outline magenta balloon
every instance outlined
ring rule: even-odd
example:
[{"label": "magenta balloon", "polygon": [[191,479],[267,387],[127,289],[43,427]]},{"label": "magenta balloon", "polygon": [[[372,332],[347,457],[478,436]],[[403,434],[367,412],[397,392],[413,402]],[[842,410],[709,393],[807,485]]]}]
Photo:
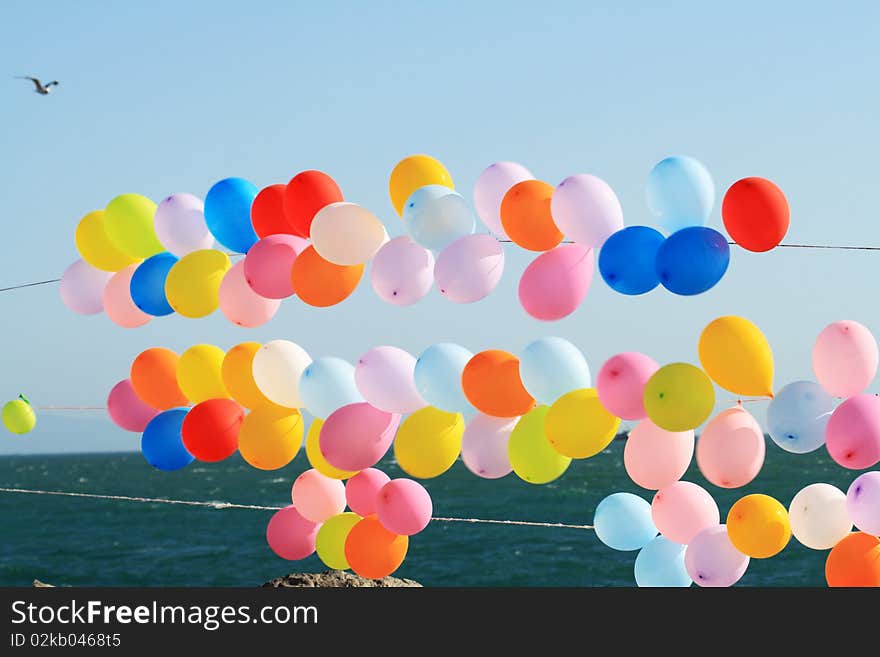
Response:
[{"label": "magenta balloon", "polygon": [[419,483],[410,479],[401,478],[392,480],[383,486],[377,496],[377,513],[380,523],[387,529],[395,534],[409,536],[418,533],[424,529],[430,521],[433,510],[432,501],[428,491]]},{"label": "magenta balloon", "polygon": [[395,305],[404,306],[414,304],[429,293],[434,281],[434,272],[435,260],[432,253],[405,235],[386,242],[375,255],[372,262],[370,277],[373,289],[382,300]]},{"label": "magenta balloon", "polygon": [[315,550],[315,543],[318,530],[320,525],[307,519],[300,514],[294,506],[290,505],[277,511],[271,518],[267,526],[266,533],[267,541],[270,547],[279,557],[289,560],[303,559],[311,555]]},{"label": "magenta balloon", "polygon": [[555,224],[566,237],[586,247],[599,248],[610,235],[623,228],[623,219],[622,208],[616,195],[612,189],[604,180],[589,174],[577,174],[567,178],[558,185],[551,199],[551,213]]},{"label": "magenta balloon", "polygon": [[244,275],[249,286],[259,295],[268,299],[283,299],[294,294],[291,279],[291,270],[296,257],[309,246],[309,242],[302,238],[287,234],[272,234],[257,241],[248,251],[244,259]]},{"label": "magenta balloon", "polygon": [[525,180],[531,180],[535,178],[530,171],[518,163],[512,162],[497,162],[486,168],[476,180],[473,195],[476,213],[487,228],[501,239],[508,239],[500,217],[500,206],[505,194],[514,185]]},{"label": "magenta balloon", "polygon": [[78,314],[87,315],[96,314],[103,311],[103,294],[105,287],[113,275],[112,273],[99,270],[80,259],[71,264],[63,273],[60,280],[59,290],[62,301],[69,309]]},{"label": "magenta balloon", "polygon": [[328,416],[323,425],[319,437],[319,446],[321,453],[330,465],[338,469],[349,471],[359,471],[372,467],[386,454],[392,443],[400,421],[400,415],[380,410],[365,402],[359,402],[341,407]]},{"label": "magenta balloon", "polygon": [[482,478],[493,479],[504,477],[512,471],[508,450],[509,438],[520,417],[507,418],[493,417],[478,412],[466,425],[462,440],[461,458],[467,468],[473,473]]},{"label": "magenta balloon", "polygon": [[688,469],[694,452],[694,431],[676,432],[667,431],[658,427],[650,419],[644,419],[629,433],[624,450],[624,463],[626,471],[634,483],[644,488],[658,490],[679,480]]},{"label": "magenta balloon", "polygon": [[591,249],[575,244],[565,244],[557,247],[540,255],[531,262],[524,271],[519,283],[519,301],[528,314],[539,320],[552,321],[560,319],[570,314],[581,304],[589,289],[593,274],[594,257]]},{"label": "magenta balloon", "polygon": [[724,488],[738,488],[751,482],[759,473],[763,465],[765,457],[765,440],[763,431],[755,418],[739,405],[723,411],[714,417],[704,428],[697,441],[696,450],[696,458],[699,469],[706,479],[715,485]]},{"label": "magenta balloon", "polygon": [[442,295],[451,301],[458,303],[472,303],[484,298],[492,292],[500,281],[504,267],[504,255],[501,244],[491,235],[481,234],[473,234],[458,239],[441,251],[437,257],[434,269],[434,279]]},{"label": "magenta balloon", "polygon": [[135,392],[128,378],[117,383],[111,390],[107,399],[107,410],[112,421],[119,427],[127,431],[140,433],[144,431],[147,425],[160,411],[149,406],[142,401]]},{"label": "magenta balloon", "polygon": [[719,509],[711,494],[699,485],[685,481],[677,481],[662,488],[655,494],[652,504],[652,519],[659,532],[669,540],[686,545],[704,529],[718,525],[720,518]]},{"label": "magenta balloon", "polygon": [[685,567],[688,574],[700,587],[730,587],[742,578],[749,564],[749,557],[736,550],[728,536],[726,525],[717,525],[703,530],[692,539],[685,550]]},{"label": "magenta balloon", "polygon": [[390,481],[389,476],[380,470],[373,468],[367,468],[350,478],[345,485],[346,500],[351,510],[361,516],[366,517],[376,513],[378,493],[381,488]]},{"label": "magenta balloon", "polygon": [[291,497],[294,504],[301,515],[308,520],[317,523],[322,523],[331,517],[344,511],[346,504],[345,486],[342,481],[329,478],[313,468],[300,474],[294,482],[291,491]]},{"label": "magenta balloon", "polygon": [[260,296],[247,283],[244,272],[244,261],[239,261],[227,271],[219,287],[219,304],[221,310],[228,320],[242,327],[251,328],[259,326],[267,322],[274,316],[281,304],[280,299],[271,299]]},{"label": "magenta balloon", "polygon": [[826,428],[826,447],[832,459],[839,464],[849,469],[863,469],[872,467],[880,461],[880,397],[870,394],[860,394],[846,400],[834,410]]},{"label": "magenta balloon", "polygon": [[361,357],[355,367],[355,384],[364,399],[378,409],[391,413],[411,413],[427,405],[417,390],[414,379],[414,373],[416,358],[404,350],[390,346],[380,346],[372,349]]},{"label": "magenta balloon", "polygon": [[639,352],[625,352],[609,358],[602,366],[598,374],[596,385],[598,397],[604,408],[614,415],[624,420],[641,420],[647,416],[643,401],[645,385],[652,375],[659,369],[659,365],[651,358]]},{"label": "magenta balloon", "polygon": [[853,396],[862,392],[870,385],[877,371],[879,355],[877,343],[870,330],[858,322],[847,320],[832,323],[821,332],[814,343],[812,355],[813,368],[819,384],[831,395],[844,398]]},{"label": "magenta balloon", "polygon": [[103,294],[103,305],[105,313],[114,323],[124,328],[135,328],[150,322],[152,316],[140,310],[135,304],[131,297],[130,286],[132,276],[139,264],[133,264],[115,273],[105,287]]},{"label": "magenta balloon", "polygon": [[856,478],[849,487],[846,497],[847,512],[854,525],[862,532],[876,536],[880,536],[880,471],[871,471],[863,474]]}]

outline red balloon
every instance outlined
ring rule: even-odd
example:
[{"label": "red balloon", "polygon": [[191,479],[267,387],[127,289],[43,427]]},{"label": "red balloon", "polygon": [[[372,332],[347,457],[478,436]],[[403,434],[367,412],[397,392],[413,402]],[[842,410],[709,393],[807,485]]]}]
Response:
[{"label": "red balloon", "polygon": [[790,216],[788,203],[782,190],[771,181],[760,177],[750,177],[739,180],[728,189],[724,197],[721,210],[724,225],[731,238],[742,247],[752,252],[763,252],[771,250],[781,242],[789,228]]},{"label": "red balloon", "polygon": [[289,232],[305,238],[310,238],[310,227],[313,219],[317,212],[331,203],[344,201],[342,192],[336,182],[328,174],[314,170],[308,170],[295,175],[286,186],[283,205]]},{"label": "red balloon", "polygon": [[251,207],[251,219],[254,230],[260,238],[273,234],[289,234],[293,233],[286,219],[284,212],[284,199],[286,184],[275,184],[262,189],[255,198]]},{"label": "red balloon", "polygon": [[182,427],[182,438],[185,448],[195,459],[206,462],[219,462],[231,456],[238,448],[238,436],[240,427],[245,415],[244,408],[235,401],[228,399],[211,399],[200,403],[191,408],[184,419]]}]

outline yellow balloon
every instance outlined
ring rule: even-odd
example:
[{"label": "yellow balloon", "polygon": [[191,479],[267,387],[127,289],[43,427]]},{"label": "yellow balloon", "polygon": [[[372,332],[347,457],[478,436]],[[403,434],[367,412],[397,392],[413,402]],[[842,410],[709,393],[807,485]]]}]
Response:
[{"label": "yellow balloon", "polygon": [[26,434],[33,430],[36,424],[36,415],[31,405],[22,398],[7,402],[2,409],[2,421],[7,430],[16,434]]},{"label": "yellow balloon", "polygon": [[707,325],[700,336],[698,348],[699,357],[703,368],[713,381],[723,388],[739,395],[749,395],[772,396],[774,365],[772,351],[766,338],[757,326],[742,317],[732,316],[724,316],[714,320]]},{"label": "yellow balloon", "polygon": [[139,261],[139,258],[131,256],[115,246],[106,233],[105,222],[105,210],[97,210],[86,215],[80,220],[75,233],[75,244],[80,255],[87,263],[100,270],[115,272]]},{"label": "yellow balloon", "polygon": [[157,207],[153,201],[139,194],[123,194],[112,199],[105,208],[104,223],[107,237],[121,251],[131,257],[138,259],[144,259],[165,250],[155,233],[154,226],[154,217]]},{"label": "yellow balloon", "polygon": [[210,249],[195,251],[184,256],[171,267],[166,278],[165,287],[166,296],[171,307],[183,317],[198,318],[212,314],[219,306],[219,287],[231,264],[229,257],[221,251]]},{"label": "yellow balloon", "polygon": [[345,541],[350,531],[362,518],[358,514],[351,512],[344,512],[331,517],[322,524],[317,533],[316,540],[316,551],[318,556],[327,567],[336,570],[345,570],[351,568],[345,556]]},{"label": "yellow balloon", "polygon": [[790,540],[791,531],[788,513],[785,507],[773,497],[761,494],[752,494],[741,498],[731,507],[726,520],[727,531],[731,542],[737,550],[753,558],[769,558],[783,550]]},{"label": "yellow balloon", "polygon": [[465,426],[463,414],[448,412],[428,406],[413,413],[402,422],[395,437],[394,448],[395,458],[402,470],[411,476],[422,479],[433,478],[447,471],[454,463],[460,454]]},{"label": "yellow balloon", "polygon": [[227,351],[221,366],[221,372],[222,382],[233,399],[248,409],[253,409],[261,406],[274,405],[269,399],[264,396],[255,383],[252,372],[253,357],[262,345],[256,342],[245,342],[234,346]]},{"label": "yellow balloon", "polygon": [[244,460],[255,468],[263,470],[276,470],[285,466],[293,460],[301,447],[304,431],[302,416],[298,410],[284,408],[271,404],[255,408],[246,415],[239,429],[239,450]]},{"label": "yellow balloon", "polygon": [[325,476],[334,479],[340,480],[347,479],[357,474],[357,471],[347,471],[336,468],[328,463],[321,453],[319,446],[319,442],[320,432],[324,422],[322,419],[315,418],[309,428],[306,438],[306,453],[308,461],[313,468]]},{"label": "yellow balloon", "polygon": [[545,423],[550,407],[542,405],[534,408],[519,419],[510,436],[508,444],[508,455],[514,472],[523,480],[535,484],[545,484],[557,479],[566,471],[572,459],[561,454],[552,447],[545,433]]},{"label": "yellow balloon", "polygon": [[674,363],[662,367],[653,374],[645,386],[643,401],[648,416],[657,426],[668,431],[681,432],[696,428],[710,416],[715,404],[715,393],[711,380],[702,370],[688,363]]},{"label": "yellow balloon", "polygon": [[601,404],[594,388],[575,390],[565,394],[552,404],[545,420],[545,433],[552,447],[562,455],[573,458],[586,458],[596,455],[607,447],[615,437],[621,420],[608,412]]},{"label": "yellow balloon", "polygon": [[444,165],[434,158],[427,155],[420,154],[407,157],[400,161],[392,170],[389,182],[389,191],[392,204],[399,215],[403,215],[403,206],[412,193],[418,189],[427,185],[441,185],[454,190],[452,178]]},{"label": "yellow balloon", "polygon": [[178,385],[186,397],[194,404],[210,399],[223,398],[229,398],[229,393],[222,380],[221,369],[225,354],[223,350],[216,346],[207,344],[199,344],[189,348],[182,353],[178,361],[176,373]]}]

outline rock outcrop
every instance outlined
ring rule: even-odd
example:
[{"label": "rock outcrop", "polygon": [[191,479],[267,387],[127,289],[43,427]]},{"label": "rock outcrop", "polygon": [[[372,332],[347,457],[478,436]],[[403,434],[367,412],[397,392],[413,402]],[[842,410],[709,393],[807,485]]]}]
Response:
[{"label": "rock outcrop", "polygon": [[293,587],[351,588],[356,587],[421,587],[422,585],[412,580],[388,576],[377,580],[368,579],[343,571],[327,571],[320,573],[296,573],[273,579],[261,586],[266,587],[282,588]]}]

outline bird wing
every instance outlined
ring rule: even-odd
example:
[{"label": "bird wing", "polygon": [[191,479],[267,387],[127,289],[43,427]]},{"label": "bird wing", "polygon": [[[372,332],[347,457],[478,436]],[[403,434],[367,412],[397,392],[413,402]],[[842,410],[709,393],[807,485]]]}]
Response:
[{"label": "bird wing", "polygon": [[53,86],[58,86],[59,84],[60,83],[56,80],[50,82],[45,85],[46,88]]},{"label": "bird wing", "polygon": [[32,81],[37,89],[39,90],[42,86],[40,81],[36,78],[28,76],[14,76],[18,79],[24,79]]}]

